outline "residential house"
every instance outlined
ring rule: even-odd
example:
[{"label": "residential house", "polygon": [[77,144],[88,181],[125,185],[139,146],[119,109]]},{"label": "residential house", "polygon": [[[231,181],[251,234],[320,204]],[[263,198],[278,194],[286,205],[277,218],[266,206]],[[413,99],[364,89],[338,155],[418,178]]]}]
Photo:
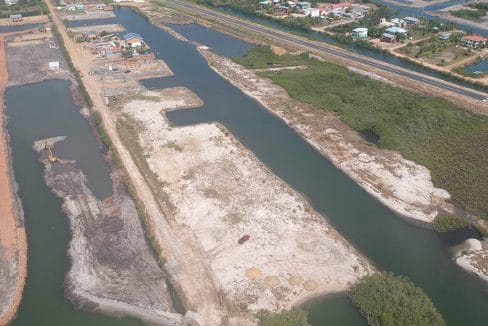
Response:
[{"label": "residential house", "polygon": [[396,35],[391,34],[387,33],[383,33],[381,38],[381,42],[390,43],[395,43],[396,41]]},{"label": "residential house", "polygon": [[406,34],[407,32],[408,31],[400,27],[394,26],[393,26],[386,29],[385,32],[391,34]]},{"label": "residential house", "polygon": [[371,7],[366,5],[358,4],[352,4],[351,6],[353,15],[357,17],[363,17],[365,16],[371,12]]},{"label": "residential house", "polygon": [[14,5],[16,5],[18,2],[18,0],[6,0],[4,1],[7,6]]},{"label": "residential house", "polygon": [[296,6],[297,8],[303,10],[308,9],[312,7],[310,2],[302,1],[298,2],[297,1]]},{"label": "residential house", "polygon": [[389,21],[394,24],[392,25],[397,27],[401,27],[400,28],[406,27],[406,23],[404,19],[398,18],[393,18]]},{"label": "residential house", "polygon": [[97,33],[94,31],[89,31],[84,34],[85,38],[85,39],[89,40],[93,40],[97,39]]},{"label": "residential house", "polygon": [[136,33],[128,33],[123,36],[126,48],[127,47],[136,47],[143,46],[144,44],[143,38],[139,35]]},{"label": "residential house", "polygon": [[368,37],[368,29],[366,28],[356,28],[352,30],[351,36],[354,38],[360,39],[364,39]]},{"label": "residential house", "polygon": [[460,41],[463,46],[475,49],[480,49],[485,47],[488,40],[488,39],[482,36],[476,35],[466,35],[468,36],[463,36]]},{"label": "residential house", "polygon": [[19,22],[23,21],[23,17],[22,14],[13,14],[11,15],[10,16],[10,21],[16,23],[14,22]]},{"label": "residential house", "polygon": [[443,33],[439,33],[438,38],[441,40],[447,40],[451,37],[452,33],[453,32],[441,32]]},{"label": "residential house", "polygon": [[303,10],[303,14],[310,17],[319,17],[320,15],[320,10],[317,8],[308,8]]},{"label": "residential house", "polygon": [[96,7],[97,10],[104,10],[104,9],[106,6],[106,4],[97,4]]},{"label": "residential house", "polygon": [[348,2],[340,2],[338,3],[329,4],[331,5],[328,8],[329,13],[331,13],[337,16],[341,16],[352,8],[352,3]]},{"label": "residential house", "polygon": [[412,17],[405,17],[404,19],[407,28],[411,28],[419,24],[419,19]]}]

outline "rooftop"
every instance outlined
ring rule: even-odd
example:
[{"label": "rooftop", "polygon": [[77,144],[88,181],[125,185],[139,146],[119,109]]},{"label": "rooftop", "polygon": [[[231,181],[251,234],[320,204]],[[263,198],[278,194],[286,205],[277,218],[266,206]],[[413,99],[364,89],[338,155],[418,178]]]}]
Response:
[{"label": "rooftop", "polygon": [[466,40],[468,40],[476,42],[484,42],[488,40],[488,39],[482,36],[476,35],[469,35],[462,37]]},{"label": "rooftop", "polygon": [[128,40],[134,38],[142,38],[139,34],[135,33],[128,33],[123,36],[124,38],[124,40]]}]

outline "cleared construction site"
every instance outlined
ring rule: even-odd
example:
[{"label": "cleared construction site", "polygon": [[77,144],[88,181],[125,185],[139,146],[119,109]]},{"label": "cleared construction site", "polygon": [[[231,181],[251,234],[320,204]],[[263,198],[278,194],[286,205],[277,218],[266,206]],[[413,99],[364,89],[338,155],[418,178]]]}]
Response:
[{"label": "cleared construction site", "polygon": [[[222,317],[234,321],[252,320],[254,315],[261,310],[278,311],[291,307],[311,297],[343,291],[360,278],[372,271],[368,263],[321,216],[314,212],[305,200],[275,176],[236,140],[222,125],[206,124],[173,128],[164,117],[165,111],[202,105],[201,100],[189,89],[179,87],[157,91],[148,91],[118,101],[119,106],[111,110],[117,117],[119,134],[151,185],[170,225],[179,239],[205,262],[213,282],[212,286],[221,296],[224,308]],[[169,259],[166,267],[189,305],[198,311],[200,295],[191,284],[196,277],[173,270]],[[208,323],[211,316],[204,315]]]}]

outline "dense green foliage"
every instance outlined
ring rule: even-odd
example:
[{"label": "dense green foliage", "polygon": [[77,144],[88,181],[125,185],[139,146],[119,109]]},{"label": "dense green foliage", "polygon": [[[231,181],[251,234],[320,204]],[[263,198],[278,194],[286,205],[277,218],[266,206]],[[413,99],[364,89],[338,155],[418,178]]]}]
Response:
[{"label": "dense green foliage", "polygon": [[486,10],[482,10],[476,9],[477,10],[467,9],[461,9],[453,11],[449,11],[450,14],[457,17],[478,22],[479,22],[481,17],[485,16],[487,12]]},{"label": "dense green foliage", "polygon": [[486,2],[479,2],[475,3],[470,3],[466,5],[468,6],[475,9],[488,11],[488,3]]},{"label": "dense green foliage", "polygon": [[467,220],[460,217],[454,216],[440,215],[435,218],[433,223],[434,229],[440,232],[447,232],[468,227],[471,225]]},{"label": "dense green foliage", "polygon": [[284,311],[276,314],[265,314],[260,317],[259,325],[262,326],[312,326],[307,320],[307,313],[303,310],[296,308],[288,311]]},{"label": "dense green foliage", "polygon": [[0,0],[0,18],[7,18],[13,14],[22,14],[24,17],[40,15],[49,13],[46,4],[41,0],[19,0],[17,4],[9,6],[5,4],[4,0]]},{"label": "dense green foliage", "polygon": [[365,277],[351,289],[350,294],[353,302],[367,319],[369,324],[387,326],[409,325],[426,326],[445,325],[443,318],[434,306],[430,299],[425,293],[406,278],[395,276],[390,273],[380,273]]},{"label": "dense green foliage", "polygon": [[483,218],[488,218],[488,169],[488,118],[468,112],[440,98],[426,97],[403,90],[352,72],[346,68],[313,59],[304,54],[297,56],[288,55],[278,56],[274,55],[269,47],[257,47],[241,58],[233,58],[236,62],[249,67],[260,68],[267,67],[271,63],[275,66],[298,65],[306,65],[311,69],[301,70],[285,70],[274,72],[262,72],[261,75],[268,77],[288,91],[291,97],[323,109],[337,112],[344,122],[358,131],[369,131],[379,137],[378,145],[384,148],[398,151],[406,158],[430,168],[434,184],[449,191],[454,204]]},{"label": "dense green foliage", "polygon": [[336,33],[349,33],[355,28],[361,27],[365,27],[369,29],[367,33],[371,36],[376,36],[380,35],[384,28],[382,29],[377,27],[383,17],[389,19],[395,17],[397,12],[385,6],[381,6],[372,14],[366,16],[358,22],[353,22],[345,24],[335,26],[330,30]]}]

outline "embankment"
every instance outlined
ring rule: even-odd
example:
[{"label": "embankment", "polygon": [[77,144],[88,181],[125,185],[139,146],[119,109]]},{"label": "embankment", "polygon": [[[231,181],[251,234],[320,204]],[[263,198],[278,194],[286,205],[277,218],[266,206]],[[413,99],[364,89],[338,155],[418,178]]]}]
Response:
[{"label": "embankment", "polygon": [[5,122],[4,117],[4,105],[3,100],[5,87],[8,80],[8,75],[5,50],[5,35],[0,35],[0,155],[0,192],[2,196],[0,200],[0,325],[4,325],[10,322],[14,316],[21,301],[27,270],[27,243],[21,208],[15,190],[15,186],[10,161],[10,150],[8,146],[8,139],[4,126]]},{"label": "embankment", "polygon": [[99,202],[87,186],[87,179],[81,170],[76,168],[76,162],[63,160],[59,158],[55,162],[49,161],[46,146],[53,146],[65,137],[57,137],[34,142],[34,149],[40,153],[41,161],[45,166],[45,179],[48,186],[63,202],[63,209],[68,217],[72,236],[68,251],[72,264],[66,278],[66,293],[76,306],[90,310],[98,310],[117,315],[128,315],[140,318],[150,323],[164,325],[181,325],[182,316],[175,313],[170,295],[166,285],[165,272],[160,268],[147,243],[134,204],[127,194],[120,175],[113,174],[113,195]]}]

